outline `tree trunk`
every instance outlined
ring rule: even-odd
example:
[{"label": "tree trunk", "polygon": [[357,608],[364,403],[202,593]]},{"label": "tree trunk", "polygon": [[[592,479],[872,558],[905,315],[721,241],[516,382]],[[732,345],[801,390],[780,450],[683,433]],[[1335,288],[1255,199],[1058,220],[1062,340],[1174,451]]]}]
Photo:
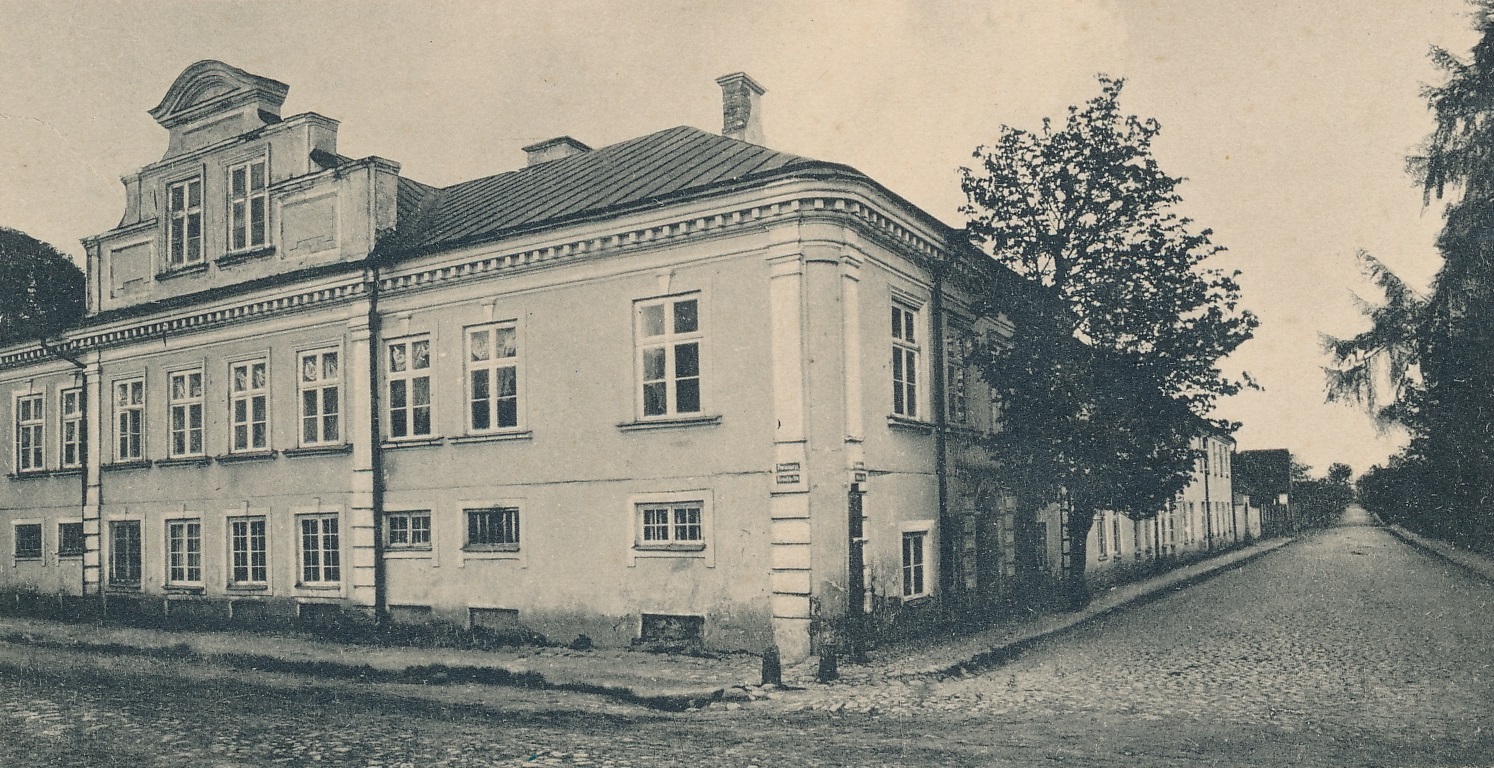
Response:
[{"label": "tree trunk", "polygon": [[1076,504],[1067,509],[1068,523],[1067,527],[1070,541],[1068,570],[1065,575],[1065,596],[1070,610],[1078,610],[1088,605],[1091,598],[1086,579],[1087,561],[1087,543],[1089,534],[1094,523],[1095,513],[1085,505]]}]

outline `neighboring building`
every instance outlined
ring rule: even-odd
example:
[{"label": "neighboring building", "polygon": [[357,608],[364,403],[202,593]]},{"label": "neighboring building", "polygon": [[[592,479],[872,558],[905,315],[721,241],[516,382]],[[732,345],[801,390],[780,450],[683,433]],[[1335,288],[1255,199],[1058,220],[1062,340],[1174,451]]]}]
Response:
[{"label": "neighboring building", "polygon": [[1235,490],[1243,497],[1242,502],[1257,523],[1260,537],[1272,537],[1294,533],[1295,519],[1291,502],[1292,457],[1287,448],[1239,451],[1236,457],[1236,477]]},{"label": "neighboring building", "polygon": [[1101,581],[1115,579],[1134,567],[1174,558],[1198,557],[1213,551],[1235,546],[1250,539],[1245,511],[1235,504],[1233,459],[1235,442],[1231,436],[1206,426],[1192,442],[1197,455],[1191,481],[1166,508],[1150,519],[1134,520],[1123,514],[1111,511],[1103,512],[1096,518],[1087,543],[1087,571]]},{"label": "neighboring building", "polygon": [[124,215],[116,228],[86,240],[90,315],[85,325],[48,344],[0,348],[0,418],[15,431],[0,453],[3,466],[0,590],[96,598],[112,612],[150,612],[220,621],[319,619],[343,612],[484,626],[523,624],[562,641],[583,633],[603,644],[690,634],[715,647],[758,649],[775,642],[789,660],[804,656],[858,606],[905,622],[938,616],[937,607],[993,605],[1009,592],[1022,542],[1056,541],[1058,524],[1017,531],[1011,498],[981,478],[976,437],[990,426],[989,395],[960,355],[974,336],[1013,333],[1003,318],[975,316],[970,289],[1029,290],[949,228],[853,169],[759,147],[759,86],[743,74],[723,78],[725,137],[681,126],[594,150],[567,136],[528,147],[529,167],[439,189],[404,177],[393,161],[339,155],[336,121],[313,113],[279,116],[288,86],[211,60],[186,68],[151,114],[170,133],[166,156],[126,177]]}]

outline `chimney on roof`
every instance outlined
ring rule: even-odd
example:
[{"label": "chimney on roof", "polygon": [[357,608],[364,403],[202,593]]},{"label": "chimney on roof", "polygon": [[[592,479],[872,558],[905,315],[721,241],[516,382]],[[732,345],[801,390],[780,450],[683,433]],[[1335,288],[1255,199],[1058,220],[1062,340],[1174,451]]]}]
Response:
[{"label": "chimney on roof", "polygon": [[723,123],[722,136],[759,145],[764,145],[760,104],[760,98],[766,90],[746,74],[738,72],[720,77],[716,81],[722,88]]},{"label": "chimney on roof", "polygon": [[568,136],[561,136],[523,147],[527,157],[527,166],[532,166],[586,152],[591,151],[589,146]]}]

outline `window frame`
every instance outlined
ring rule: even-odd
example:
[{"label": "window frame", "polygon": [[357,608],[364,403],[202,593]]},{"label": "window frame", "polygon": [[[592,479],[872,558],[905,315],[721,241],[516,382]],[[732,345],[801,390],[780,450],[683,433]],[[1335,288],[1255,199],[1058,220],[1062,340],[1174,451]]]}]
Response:
[{"label": "window frame", "polygon": [[[437,353],[433,334],[421,334],[383,340],[382,345],[384,376],[384,441],[426,440],[435,436],[435,357]],[[420,344],[425,346],[425,366],[415,368],[415,351]],[[423,406],[415,401],[420,380],[424,380],[425,400]],[[404,368],[395,370],[395,348],[402,350]],[[424,409],[426,431],[416,431],[421,408]],[[403,405],[396,406],[396,384],[401,385]],[[397,415],[405,430],[401,435],[396,433]]]},{"label": "window frame", "polygon": [[[108,519],[107,528],[109,536],[108,555],[108,567],[105,574],[105,583],[108,588],[139,590],[143,586],[144,564],[144,522],[138,518]],[[119,531],[133,529],[133,552],[124,553],[133,556],[133,578],[119,578],[120,568],[120,542]],[[131,575],[127,568],[126,577]],[[132,564],[127,560],[126,565]]]},{"label": "window frame", "polygon": [[[268,589],[270,581],[270,528],[267,514],[255,512],[246,515],[235,509],[235,514],[226,516],[224,530],[228,558],[226,565],[225,581],[228,589]],[[238,562],[240,551],[238,547],[239,536],[236,530],[237,525],[244,525],[246,529],[243,538],[245,546],[243,551],[245,578],[239,578],[240,566]],[[261,562],[256,568],[262,572],[263,578],[254,579],[256,567],[254,561],[256,551],[253,546],[255,538],[253,527],[256,523],[262,528],[258,538],[261,546],[258,552]]]},{"label": "window frame", "polygon": [[1108,560],[1110,556],[1108,542],[1109,537],[1106,528],[1108,521],[1108,517],[1107,513],[1100,513],[1099,518],[1092,527],[1095,533],[1096,545],[1096,554],[1097,560],[1102,561]]},{"label": "window frame", "polygon": [[[87,460],[87,430],[84,412],[86,405],[84,400],[85,394],[82,386],[60,389],[58,395],[59,419],[59,467],[63,469],[80,469]],[[69,451],[72,451],[73,460],[69,461]],[[69,409],[70,398],[75,406]],[[70,428],[74,439],[69,439]]]},{"label": "window frame", "polygon": [[[44,472],[46,468],[45,439],[45,393],[18,393],[13,399],[13,431],[14,443],[13,471],[18,475]],[[23,411],[29,414],[29,418],[23,416]]]},{"label": "window frame", "polygon": [[[166,272],[193,268],[206,263],[206,252],[203,226],[204,218],[204,181],[202,172],[166,183],[163,217],[166,230],[166,246],[164,253],[167,261]],[[182,208],[176,208],[174,197],[176,189],[182,189]],[[196,190],[196,206],[192,204],[192,188],[195,184]],[[191,246],[195,241],[196,249],[195,259],[191,253]],[[195,239],[191,233],[194,222],[196,227]],[[181,246],[181,258],[177,258],[178,245]],[[180,232],[176,226],[181,223]]]},{"label": "window frame", "polygon": [[[111,402],[114,444],[114,459],[119,463],[145,461],[147,446],[147,434],[144,417],[149,398],[146,386],[146,379],[143,374],[112,380],[111,385]],[[126,444],[121,441],[134,438],[133,453],[122,449]],[[133,415],[133,429],[122,428],[123,420]],[[122,389],[130,393],[127,397],[129,403],[121,404],[120,393]],[[138,387],[139,399],[135,401],[133,387]]]},{"label": "window frame", "polygon": [[[21,562],[42,561],[45,555],[45,529],[43,521],[34,519],[19,519],[12,522],[11,528],[12,538],[12,560],[17,563]],[[22,540],[21,532],[23,528],[30,532],[34,530],[35,536],[35,549],[29,548],[23,553],[21,549]]]},{"label": "window frame", "polygon": [[[345,445],[346,439],[342,416],[345,410],[343,402],[343,384],[346,358],[340,345],[300,348],[296,353],[295,375],[297,384],[297,445],[309,448]],[[305,362],[310,356],[316,359],[316,379],[308,381],[305,376]],[[318,412],[308,417],[306,395],[310,392],[316,392],[315,399]],[[326,359],[329,354],[335,357],[336,377],[326,378]],[[306,430],[308,419],[314,419],[316,426],[316,440],[308,440]],[[337,435],[327,438],[328,418]],[[336,413],[328,413],[327,407],[329,403],[337,407]],[[328,400],[327,390],[332,390],[332,397]]]},{"label": "window frame", "polygon": [[[935,594],[938,569],[935,561],[934,522],[929,520],[905,522],[900,526],[899,545],[899,577],[898,592],[903,602],[912,602],[931,597]],[[909,562],[909,541],[916,541],[918,558],[913,564]],[[916,574],[918,578],[910,583],[909,574]]]},{"label": "window frame", "polygon": [[[228,453],[233,454],[252,453],[270,451],[272,446],[271,433],[270,384],[272,375],[268,355],[228,361]],[[254,387],[253,370],[257,366],[262,369],[261,386]],[[245,370],[246,389],[240,390],[237,374],[240,369]],[[256,445],[253,438],[255,425],[261,428],[262,444]],[[256,400],[260,401],[262,418],[256,421],[254,407]],[[238,404],[244,403],[244,421],[239,419]],[[238,441],[241,427],[245,438],[245,444],[241,448]]]},{"label": "window frame", "polygon": [[[516,504],[496,504],[481,506],[464,506],[462,510],[464,527],[463,540],[463,551],[479,553],[490,552],[502,552],[515,553],[522,550],[523,534],[522,508]],[[512,541],[489,541],[473,542],[474,516],[480,514],[500,514],[504,520],[495,528],[504,534],[501,538],[508,539],[508,532],[512,533]]]},{"label": "window frame", "polygon": [[[634,300],[632,308],[635,413],[640,421],[664,421],[704,417],[707,412],[705,357],[707,334],[704,309],[707,303],[704,291],[692,291]],[[694,303],[694,329],[679,331],[678,304]],[[694,375],[679,373],[680,349],[690,345],[694,345]],[[694,381],[694,409],[685,410],[680,409],[680,385],[682,381]],[[654,307],[663,307],[659,334],[649,334],[647,326],[647,311]],[[660,349],[663,353],[661,376],[649,379],[649,352]],[[650,413],[650,386],[663,386],[663,411]]]},{"label": "window frame", "polygon": [[[297,587],[304,589],[340,589],[342,585],[343,567],[343,539],[340,522],[340,512],[318,512],[295,515],[297,543]],[[307,523],[314,523],[318,529],[309,535],[317,537],[317,564],[308,566]],[[317,579],[307,579],[308,568],[315,568]],[[333,539],[332,546],[328,547],[328,522],[332,528],[330,535]],[[328,554],[335,555],[335,562],[329,563]]]},{"label": "window frame", "polygon": [[[87,549],[85,528],[83,521],[70,521],[64,520],[57,523],[57,542],[56,553],[59,559],[83,557]],[[77,530],[76,547],[67,547],[69,536],[64,534],[64,528]]]},{"label": "window frame", "polygon": [[204,559],[202,521],[201,517],[169,518],[164,521],[165,544],[164,549],[164,584],[168,587],[202,587]]},{"label": "window frame", "polygon": [[[523,395],[523,356],[525,341],[518,320],[508,320],[463,327],[464,381],[464,425],[466,434],[481,435],[523,431],[525,423],[525,399]],[[513,405],[513,424],[501,424],[501,401],[510,398],[500,394],[498,383],[498,370],[512,367]],[[485,427],[475,426],[478,403],[476,377],[477,373],[483,373],[488,395],[481,401],[486,409],[489,425]],[[513,355],[500,356],[499,335],[505,331],[513,331]],[[485,339],[485,359],[475,359],[473,337],[477,334],[488,334]]]},{"label": "window frame", "polygon": [[[225,221],[227,228],[225,235],[226,252],[239,253],[259,250],[270,246],[270,223],[268,155],[261,156],[228,165],[225,171],[225,194],[226,198]],[[255,201],[260,203],[260,240],[255,242],[253,226],[254,220],[253,209]],[[234,174],[241,169],[244,173],[244,193],[240,196],[234,189]],[[253,166],[261,167],[261,186],[256,190],[253,186]],[[236,240],[241,217],[244,218],[243,225],[244,241],[240,245]],[[244,205],[242,212],[235,207],[239,202]]]},{"label": "window frame", "polygon": [[922,305],[904,297],[894,296],[890,303],[891,315],[890,342],[892,353],[892,361],[889,373],[892,385],[891,413],[896,417],[911,420],[920,420],[921,405],[921,365],[923,348],[919,339],[923,333],[922,322]]},{"label": "window frame", "polygon": [[[639,559],[665,558],[702,560],[705,567],[714,567],[716,563],[716,550],[714,532],[714,494],[710,489],[696,489],[633,494],[626,499],[628,566],[634,566]],[[670,508],[668,540],[645,540],[645,509]],[[698,508],[700,538],[695,540],[679,540],[675,537],[676,527],[674,508]]]},{"label": "window frame", "polygon": [[[432,511],[428,509],[420,510],[403,510],[386,512],[383,532],[386,551],[393,552],[418,552],[427,553],[433,550],[433,518]],[[395,532],[397,520],[402,521],[405,534],[402,541],[396,541]],[[422,519],[424,524],[424,541],[415,542],[415,534],[421,526],[415,524]]]},{"label": "window frame", "polygon": [[[195,366],[167,371],[167,449],[169,458],[199,458],[206,455],[206,378],[203,366]],[[178,398],[176,384],[179,379],[184,380],[185,394]],[[177,425],[177,416],[179,409],[183,415],[181,429]],[[192,381],[195,376],[197,385],[196,394],[192,394]],[[182,449],[178,449],[177,441],[178,435],[182,435]],[[195,412],[197,427],[192,427],[192,416]],[[193,450],[192,440],[195,432],[197,449]]]},{"label": "window frame", "polygon": [[949,422],[960,425],[969,425],[971,421],[971,410],[969,406],[971,389],[971,378],[968,360],[974,349],[974,333],[968,326],[961,324],[946,324],[946,340],[945,362],[946,376],[945,385],[946,417]]}]

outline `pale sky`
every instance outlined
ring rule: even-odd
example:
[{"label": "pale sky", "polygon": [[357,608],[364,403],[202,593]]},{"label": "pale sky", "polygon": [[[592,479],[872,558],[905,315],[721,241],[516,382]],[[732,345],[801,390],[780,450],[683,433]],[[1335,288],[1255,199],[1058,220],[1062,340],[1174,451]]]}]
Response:
[{"label": "pale sky", "polygon": [[1160,120],[1164,130],[1155,148],[1165,171],[1187,177],[1185,210],[1230,250],[1219,263],[1244,271],[1245,303],[1263,318],[1260,330],[1227,364],[1253,374],[1265,388],[1226,401],[1220,414],[1245,423],[1237,436],[1241,449],[1287,447],[1320,472],[1336,460],[1362,471],[1397,448],[1397,436],[1379,436],[1363,413],[1323,402],[1319,333],[1349,335],[1364,327],[1351,293],[1368,291],[1352,255],[1364,247],[1422,286],[1439,264],[1432,245],[1442,220],[1403,171],[1404,158],[1432,128],[1419,88],[1439,77],[1425,56],[1431,43],[1465,54],[1476,38],[1464,0],[1244,0],[1222,4],[1192,0],[951,2],[443,2],[0,2],[0,225],[21,229],[81,258],[79,238],[108,230],[123,214],[121,176],[162,156],[167,134],[146,115],[183,68],[212,57],[292,86],[282,114],[314,111],[341,121],[339,150],[350,156],[378,155],[401,163],[406,176],[439,186],[520,167],[525,144],[566,133],[597,147],[679,124],[720,130],[718,75],[744,70],[763,85],[766,144],[776,149],[853,165],[946,222],[961,224],[957,168],[1004,123],[1030,129],[1097,93],[1096,72],[1127,78],[1122,108]]}]

